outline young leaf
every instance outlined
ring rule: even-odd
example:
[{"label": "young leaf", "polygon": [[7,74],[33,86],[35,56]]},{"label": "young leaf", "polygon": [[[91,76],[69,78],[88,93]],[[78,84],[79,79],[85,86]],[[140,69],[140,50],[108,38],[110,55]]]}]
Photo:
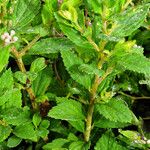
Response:
[{"label": "young leaf", "polygon": [[41,121],[41,118],[38,113],[35,113],[32,120],[34,125],[35,125],[36,129],[38,127]]},{"label": "young leaf", "polygon": [[82,111],[82,106],[79,102],[72,100],[65,99],[67,100],[63,102],[58,104],[58,105],[54,107],[49,111],[48,116],[56,119],[66,120],[73,121],[84,120],[85,118],[85,117]]},{"label": "young leaf", "polygon": [[43,147],[44,150],[49,150],[47,149],[52,150],[50,149],[55,149],[59,148],[61,150],[60,147],[61,149],[63,145],[69,142],[67,139],[58,138],[58,139],[53,140],[52,142],[45,145]]},{"label": "young leaf", "polygon": [[64,50],[71,49],[75,46],[74,45],[72,42],[65,38],[46,38],[48,39],[43,39],[39,41],[29,50],[28,54],[36,55],[39,54],[46,54],[57,53],[61,50]]},{"label": "young leaf", "polygon": [[141,5],[136,8],[131,8],[124,12],[120,15],[117,18],[116,16],[114,17],[115,23],[116,25],[111,34],[113,36],[120,37],[124,37],[129,35],[139,28],[142,24],[144,21],[149,10],[150,5],[146,4],[142,5]]},{"label": "young leaf", "polygon": [[9,57],[9,47],[8,46],[4,47],[1,47],[0,45],[0,73],[6,65],[7,65]]},{"label": "young leaf", "polygon": [[32,63],[30,68],[30,72],[34,72],[37,73],[45,68],[46,66],[45,58],[39,58],[35,59]]},{"label": "young leaf", "polygon": [[118,122],[131,123],[132,119],[132,114],[128,107],[124,104],[126,103],[120,100],[112,99],[107,103],[103,104],[98,104],[96,105],[98,112],[106,118],[110,120],[111,121],[117,122],[118,120]]},{"label": "young leaf", "polygon": [[65,50],[67,51],[61,51],[61,53],[63,60],[65,66],[67,70],[71,76],[74,80],[82,85],[87,89],[89,90],[91,86],[92,78],[91,76],[80,71],[78,67],[84,64],[81,58],[80,58],[75,54],[73,52],[69,51]]},{"label": "young leaf", "polygon": [[0,142],[3,142],[10,134],[12,130],[10,126],[4,126],[0,124]]},{"label": "young leaf", "polygon": [[34,127],[32,123],[25,123],[27,124],[23,124],[15,127],[15,129],[13,131],[14,134],[18,137],[22,139],[27,139],[31,140],[35,142],[37,142],[37,137],[36,133],[34,129]]},{"label": "young leaf", "polygon": [[103,134],[101,138],[100,138],[96,144],[96,147],[95,145],[94,150],[128,150],[126,148],[118,144],[116,140],[115,142],[115,138],[111,135],[109,134],[111,133],[106,133],[104,134]]},{"label": "young leaf", "polygon": [[38,13],[40,8],[40,0],[18,0],[15,6],[13,20],[13,26],[15,29],[20,30],[24,27],[31,22]]},{"label": "young leaf", "polygon": [[21,143],[22,139],[19,138],[13,135],[13,136],[10,137],[7,142],[7,146],[10,148],[13,148],[17,146]]}]

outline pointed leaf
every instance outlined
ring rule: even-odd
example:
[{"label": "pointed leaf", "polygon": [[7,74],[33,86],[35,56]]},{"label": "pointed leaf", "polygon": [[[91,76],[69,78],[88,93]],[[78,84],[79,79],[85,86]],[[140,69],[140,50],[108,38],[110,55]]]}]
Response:
[{"label": "pointed leaf", "polygon": [[132,114],[128,107],[124,104],[126,103],[121,100],[111,99],[108,103],[102,104],[98,104],[96,105],[97,107],[98,112],[106,118],[112,121],[120,122],[131,123],[132,119]]},{"label": "pointed leaf", "polygon": [[19,145],[21,142],[23,140],[15,136],[11,136],[8,140],[7,142],[7,146],[10,148],[18,147],[16,146]]},{"label": "pointed leaf", "polygon": [[18,0],[15,6],[14,11],[13,26],[15,29],[20,30],[24,27],[31,22],[38,13],[40,8],[40,0]]},{"label": "pointed leaf", "polygon": [[32,63],[30,68],[30,72],[34,72],[37,73],[45,68],[46,66],[45,58],[39,58],[35,59]]},{"label": "pointed leaf", "polygon": [[73,121],[83,120],[85,119],[85,115],[84,117],[82,110],[82,105],[78,102],[74,100],[69,100],[65,99],[67,100],[63,102],[58,104],[58,105],[54,107],[49,111],[48,116],[56,119],[66,120]]},{"label": "pointed leaf", "polygon": [[48,39],[43,39],[37,42],[36,43],[29,51],[29,54],[35,55],[40,54],[46,54],[57,53],[61,50],[71,49],[75,46],[74,45],[72,42],[65,38],[46,38]]},{"label": "pointed leaf", "polygon": [[77,55],[70,51],[61,51],[61,53],[63,60],[65,66],[67,70],[71,76],[74,80],[82,85],[87,89],[89,90],[91,86],[92,78],[91,76],[80,71],[78,67],[84,64],[81,58],[80,59]]},{"label": "pointed leaf", "polygon": [[144,21],[149,10],[150,5],[148,4],[143,4],[145,5],[141,5],[136,8],[131,8],[123,12],[120,16],[116,17],[115,15],[114,19],[116,24],[116,26],[113,30],[111,34],[112,36],[121,37],[127,36],[134,32],[136,30],[141,26]]},{"label": "pointed leaf", "polygon": [[37,136],[35,131],[34,128],[33,124],[29,123],[25,123],[27,124],[22,124],[18,126],[17,125],[13,131],[14,134],[18,137],[22,139],[28,139],[36,142],[37,140]]}]

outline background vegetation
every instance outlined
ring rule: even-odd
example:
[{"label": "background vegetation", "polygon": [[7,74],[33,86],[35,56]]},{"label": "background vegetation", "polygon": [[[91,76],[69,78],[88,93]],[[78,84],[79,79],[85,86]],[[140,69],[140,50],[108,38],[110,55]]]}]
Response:
[{"label": "background vegetation", "polygon": [[0,44],[0,149],[5,150],[10,149],[27,150],[25,149],[46,150],[146,150],[150,149],[150,129],[149,125],[150,121],[150,64],[149,56],[150,44],[150,23],[149,0],[63,0],[0,0],[0,33],[1,37]]}]

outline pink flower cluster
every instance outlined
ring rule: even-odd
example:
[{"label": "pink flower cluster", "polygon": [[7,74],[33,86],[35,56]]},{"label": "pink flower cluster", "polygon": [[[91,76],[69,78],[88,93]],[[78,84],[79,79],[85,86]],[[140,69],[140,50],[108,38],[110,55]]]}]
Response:
[{"label": "pink flower cluster", "polygon": [[1,39],[4,41],[4,45],[10,45],[8,44],[15,43],[18,39],[18,37],[17,36],[13,36],[15,35],[15,31],[13,29],[12,31],[11,29],[10,34],[7,32],[6,32],[1,35]]}]

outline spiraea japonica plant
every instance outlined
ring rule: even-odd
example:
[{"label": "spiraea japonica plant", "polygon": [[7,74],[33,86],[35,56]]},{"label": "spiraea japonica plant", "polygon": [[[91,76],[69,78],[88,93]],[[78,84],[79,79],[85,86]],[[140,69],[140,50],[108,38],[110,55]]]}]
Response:
[{"label": "spiraea japonica plant", "polygon": [[133,107],[137,100],[140,101],[150,99],[148,96],[150,83],[150,62],[148,54],[150,34],[150,23],[149,0],[142,1],[122,0],[36,0],[0,0],[0,33],[1,37],[0,44],[0,149],[4,150],[11,149],[77,150],[148,150],[150,147],[150,134],[144,129],[143,122],[144,118],[139,114],[134,114]]}]

